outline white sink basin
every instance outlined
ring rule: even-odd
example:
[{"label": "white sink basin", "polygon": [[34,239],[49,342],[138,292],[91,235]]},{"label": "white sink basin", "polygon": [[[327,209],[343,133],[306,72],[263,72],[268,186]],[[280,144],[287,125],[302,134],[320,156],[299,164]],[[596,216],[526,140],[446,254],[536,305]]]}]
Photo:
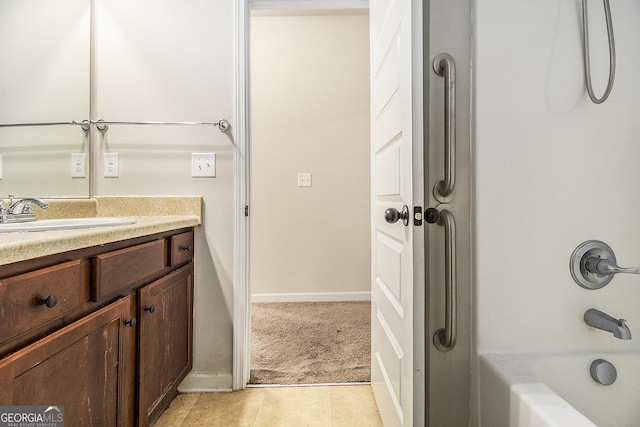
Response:
[{"label": "white sink basin", "polygon": [[13,232],[36,231],[59,230],[85,228],[101,227],[123,225],[136,223],[135,219],[124,217],[91,217],[89,218],[77,218],[59,219],[39,220],[30,222],[18,223],[0,224],[0,232]]}]

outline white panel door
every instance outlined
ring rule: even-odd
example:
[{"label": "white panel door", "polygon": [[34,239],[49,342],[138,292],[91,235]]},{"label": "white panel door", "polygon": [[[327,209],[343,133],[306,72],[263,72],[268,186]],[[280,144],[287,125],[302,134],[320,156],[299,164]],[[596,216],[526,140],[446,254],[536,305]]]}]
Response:
[{"label": "white panel door", "polygon": [[412,119],[411,0],[372,0],[370,4],[371,39],[371,90],[372,222],[372,385],[384,426],[413,426],[413,235],[413,220],[406,227],[401,219],[393,224],[385,222],[385,209],[394,208],[400,211],[405,204],[412,213]]}]

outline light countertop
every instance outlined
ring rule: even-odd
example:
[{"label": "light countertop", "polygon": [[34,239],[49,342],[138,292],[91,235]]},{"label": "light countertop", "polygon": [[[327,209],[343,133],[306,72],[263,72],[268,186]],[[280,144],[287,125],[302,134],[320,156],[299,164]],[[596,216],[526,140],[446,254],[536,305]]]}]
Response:
[{"label": "light countertop", "polygon": [[[87,214],[82,216],[126,216],[136,220],[135,224],[102,227],[47,231],[14,232],[0,233],[0,266],[20,261],[109,243],[183,228],[201,225],[201,209],[200,198],[193,198],[144,198],[143,200],[153,200],[153,205],[159,205],[159,210],[147,209],[144,216],[130,209],[114,209],[110,206],[99,206],[103,204],[121,203],[125,206],[131,203],[131,198],[110,198],[106,200],[97,199],[96,215]],[[189,202],[186,209],[174,208],[167,210],[166,205],[175,206],[177,201],[181,206],[185,200]],[[77,202],[86,205],[86,200]],[[76,201],[68,201],[72,204]]]}]

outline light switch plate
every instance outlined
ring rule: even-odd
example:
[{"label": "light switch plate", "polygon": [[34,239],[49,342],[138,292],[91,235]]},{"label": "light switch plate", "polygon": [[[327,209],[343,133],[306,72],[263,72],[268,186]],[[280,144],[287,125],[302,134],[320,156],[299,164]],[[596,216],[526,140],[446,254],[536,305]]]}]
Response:
[{"label": "light switch plate", "polygon": [[71,178],[86,178],[85,161],[85,153],[71,153]]},{"label": "light switch plate", "polygon": [[3,157],[4,156],[0,155],[0,179],[3,179]]},{"label": "light switch plate", "polygon": [[119,177],[119,158],[118,153],[104,153],[104,177]]},{"label": "light switch plate", "polygon": [[298,173],[298,187],[311,187],[311,178],[312,174],[310,173]]},{"label": "light switch plate", "polygon": [[216,177],[216,153],[192,153],[192,177]]}]

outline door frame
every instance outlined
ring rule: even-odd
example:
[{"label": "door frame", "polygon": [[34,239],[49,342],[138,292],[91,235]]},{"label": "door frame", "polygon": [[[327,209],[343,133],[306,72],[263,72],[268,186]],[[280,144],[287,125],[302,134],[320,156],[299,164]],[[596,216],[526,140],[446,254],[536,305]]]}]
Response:
[{"label": "door frame", "polygon": [[[252,9],[288,9],[301,8],[314,9],[369,8],[369,0],[239,0],[234,3],[234,22],[235,26],[234,49],[235,122],[232,130],[235,142],[235,219],[233,345],[232,390],[243,390],[249,381],[251,348],[251,285],[249,281],[249,251],[250,222],[245,213],[250,197],[250,120],[250,21]],[[433,385],[427,373],[428,367],[437,361],[432,352],[430,311],[431,275],[429,270],[429,230],[425,226],[414,228],[414,261],[423,263],[421,268],[414,268],[414,298],[421,303],[414,305],[414,375],[413,405],[414,421],[427,426],[435,414],[429,414],[430,389]],[[414,70],[414,87],[422,90],[423,100],[414,106],[414,114],[424,118],[432,114],[429,100],[431,91],[430,74],[431,49],[434,49],[431,31],[432,19],[432,2],[427,0],[423,2],[412,2],[412,24],[422,30],[420,43],[413,45],[414,57],[423,57],[423,64]],[[429,167],[431,127],[428,119],[414,121],[413,136],[421,136],[426,146],[414,144],[414,168],[425,168],[423,177],[413,176],[414,204],[424,206],[431,201],[430,191],[432,187]],[[439,6],[445,8],[443,15],[436,23],[438,27],[440,21],[450,19],[460,24],[466,32],[472,28],[470,12],[460,14],[454,7],[450,12],[444,3]],[[465,220],[468,225],[467,230],[462,233],[469,242],[469,268],[465,277],[468,287],[464,290],[471,298],[472,267],[473,263],[471,222],[470,217]],[[467,352],[462,364],[473,372],[471,355],[473,340],[470,335],[467,340]],[[466,60],[470,71],[471,54],[470,45],[462,44],[462,51],[457,53]],[[473,137],[461,133],[459,140],[466,140],[469,157],[466,162],[472,166],[471,142]],[[469,194],[465,194],[467,208],[471,210],[472,188],[469,177]],[[472,10],[471,0],[463,0],[462,7]],[[470,104],[467,103],[468,127],[472,121]],[[461,309],[471,312],[471,301]],[[471,90],[468,86],[465,101],[470,96]],[[451,402],[454,410],[461,405]],[[466,325],[470,328],[473,322],[469,319]],[[470,36],[463,32],[458,38]],[[472,372],[466,372],[467,378],[472,376]]]},{"label": "door frame", "polygon": [[233,129],[235,148],[235,218],[234,289],[232,390],[241,390],[246,388],[250,374],[251,338],[251,286],[249,278],[250,254],[250,221],[248,216],[250,195],[250,147],[251,143],[250,124],[250,29],[251,10],[264,9],[354,9],[369,8],[369,0],[240,0],[235,3],[235,36],[234,41],[235,63],[235,123]]},{"label": "door frame", "polygon": [[234,40],[235,64],[235,122],[234,126],[235,154],[235,235],[234,278],[233,346],[232,389],[237,390],[245,389],[249,379],[251,319],[251,296],[249,278],[249,222],[245,210],[249,203],[250,163],[249,153],[250,139],[250,67],[250,0],[240,0],[235,2],[235,26],[236,30]]}]

